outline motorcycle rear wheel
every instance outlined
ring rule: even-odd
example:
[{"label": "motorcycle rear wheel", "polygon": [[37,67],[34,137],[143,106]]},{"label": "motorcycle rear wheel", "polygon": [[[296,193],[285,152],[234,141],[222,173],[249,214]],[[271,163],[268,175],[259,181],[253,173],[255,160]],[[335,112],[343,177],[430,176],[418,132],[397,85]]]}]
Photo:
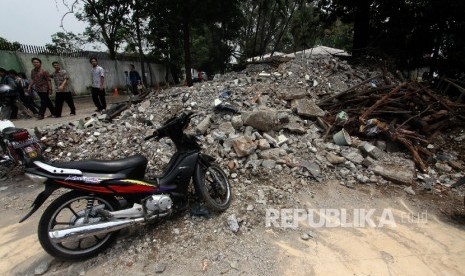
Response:
[{"label": "motorcycle rear wheel", "polygon": [[197,176],[197,181],[194,181],[195,188],[205,202],[206,205],[212,210],[218,212],[222,212],[228,209],[230,205],[231,201],[231,189],[230,184],[227,177],[225,173],[219,166],[213,164],[208,167],[202,168]]},{"label": "motorcycle rear wheel", "polygon": [[113,197],[107,197],[99,195],[92,195],[71,191],[61,196],[51,203],[44,212],[39,222],[38,231],[38,237],[41,244],[45,251],[57,259],[66,260],[80,260],[91,257],[96,255],[108,247],[116,238],[118,232],[113,232],[80,239],[76,241],[54,242],[49,236],[49,232],[56,230],[80,225],[91,224],[83,221],[88,204],[92,204],[92,210],[89,216],[90,220],[98,221],[101,217],[95,210],[97,206],[109,211],[114,211],[120,208],[118,201]]}]

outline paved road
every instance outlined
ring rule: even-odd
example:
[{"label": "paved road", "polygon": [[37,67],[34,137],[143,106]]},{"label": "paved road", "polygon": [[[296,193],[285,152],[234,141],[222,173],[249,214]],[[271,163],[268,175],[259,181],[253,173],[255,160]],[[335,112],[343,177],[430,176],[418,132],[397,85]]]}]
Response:
[{"label": "paved road", "polygon": [[[42,127],[55,124],[62,123],[66,123],[77,120],[92,116],[94,114],[98,114],[95,111],[96,108],[90,96],[74,98],[76,109],[76,115],[70,115],[70,109],[65,102],[62,111],[62,118],[55,118],[47,117],[42,120],[37,120],[36,118],[22,119],[12,120],[16,127],[20,127],[27,128]],[[107,95],[106,99],[108,108],[111,103],[124,101],[128,99],[128,95],[112,96]],[[45,115],[46,116],[50,115],[48,108]]]}]

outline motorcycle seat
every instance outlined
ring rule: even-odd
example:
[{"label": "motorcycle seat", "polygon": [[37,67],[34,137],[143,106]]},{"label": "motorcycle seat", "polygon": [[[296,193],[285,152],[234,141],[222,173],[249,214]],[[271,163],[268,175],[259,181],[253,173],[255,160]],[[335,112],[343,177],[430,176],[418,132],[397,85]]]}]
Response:
[{"label": "motorcycle seat", "polygon": [[7,127],[2,130],[2,134],[7,137],[8,137],[14,133],[17,133],[15,132],[26,130],[23,128],[11,127]]},{"label": "motorcycle seat", "polygon": [[148,162],[147,158],[141,155],[135,155],[129,157],[120,159],[112,160],[98,160],[92,159],[75,161],[67,162],[62,162],[52,163],[53,166],[61,168],[76,169],[80,170],[84,172],[97,173],[116,173],[134,168],[142,167],[145,171],[145,168]]}]

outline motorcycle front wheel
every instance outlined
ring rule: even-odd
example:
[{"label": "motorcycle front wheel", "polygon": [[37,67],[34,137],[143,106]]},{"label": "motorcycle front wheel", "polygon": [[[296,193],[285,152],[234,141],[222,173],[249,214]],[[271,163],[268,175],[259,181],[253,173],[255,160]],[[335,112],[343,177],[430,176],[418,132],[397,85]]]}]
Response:
[{"label": "motorcycle front wheel", "polygon": [[44,212],[39,222],[38,231],[38,237],[41,244],[45,251],[56,258],[64,260],[80,260],[94,256],[108,247],[116,238],[117,232],[106,233],[78,239],[77,240],[57,242],[50,239],[50,233],[57,230],[75,227],[77,226],[88,225],[99,222],[104,219],[99,214],[98,209],[104,209],[108,211],[114,211],[120,208],[118,201],[112,197],[107,197],[99,195],[92,195],[71,191],[61,196],[51,203]]},{"label": "motorcycle front wheel", "polygon": [[226,175],[222,169],[218,166],[213,164],[207,167],[202,167],[198,173],[196,181],[194,183],[196,190],[200,195],[205,202],[206,206],[214,211],[221,212],[226,210],[230,206],[231,200],[231,189],[230,184]]}]

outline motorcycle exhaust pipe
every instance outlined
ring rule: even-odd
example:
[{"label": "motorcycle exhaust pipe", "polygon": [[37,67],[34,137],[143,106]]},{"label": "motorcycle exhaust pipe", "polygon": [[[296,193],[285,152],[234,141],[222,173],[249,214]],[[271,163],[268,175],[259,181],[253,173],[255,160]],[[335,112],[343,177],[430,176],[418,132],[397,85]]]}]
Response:
[{"label": "motorcycle exhaust pipe", "polygon": [[146,220],[143,218],[137,218],[133,219],[128,219],[111,221],[99,223],[80,226],[75,227],[56,230],[49,232],[49,236],[52,241],[53,242],[57,243],[69,241],[76,241],[88,237],[112,232],[137,224],[144,222]]},{"label": "motorcycle exhaust pipe", "polygon": [[101,234],[104,234],[120,230],[130,226],[143,223],[147,221],[166,216],[170,214],[169,212],[157,214],[152,216],[147,219],[141,217],[132,219],[124,219],[111,221],[68,228],[50,231],[49,234],[51,241],[57,243],[69,241],[76,241],[84,238]]}]

